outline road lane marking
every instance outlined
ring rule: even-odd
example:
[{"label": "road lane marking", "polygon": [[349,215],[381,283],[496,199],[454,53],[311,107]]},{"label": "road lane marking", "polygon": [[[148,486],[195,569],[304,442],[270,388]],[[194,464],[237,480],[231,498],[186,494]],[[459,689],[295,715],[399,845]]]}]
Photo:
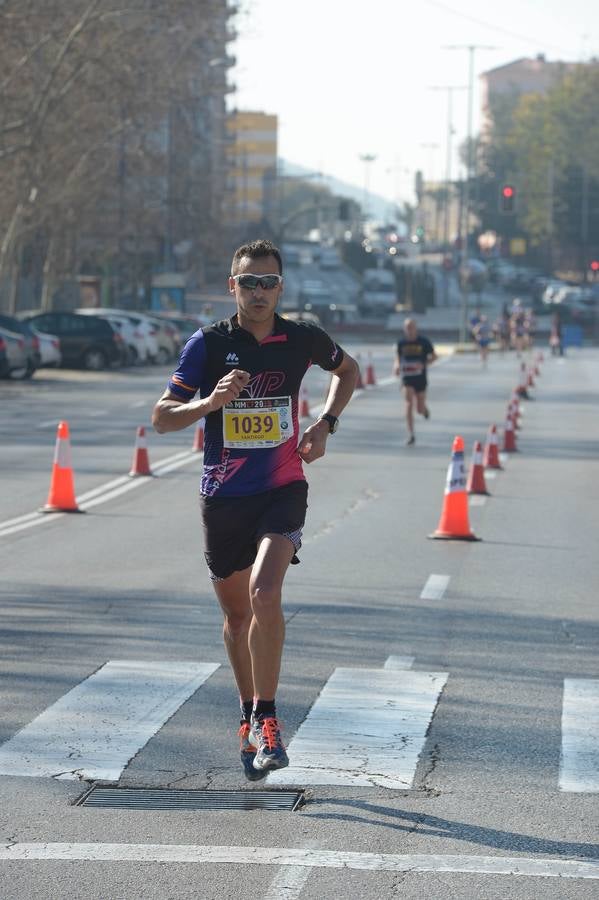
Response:
[{"label": "road lane marking", "polygon": [[[268,887],[267,893],[263,895],[263,900],[297,900],[306,884],[313,869],[313,866],[304,866],[293,865],[281,867]],[[310,850],[315,850],[319,845],[315,842],[309,842],[301,849]]]},{"label": "road lane marking", "polygon": [[143,407],[147,405],[147,401],[145,400],[139,400],[135,402],[131,404],[130,403],[130,408],[138,408]]},{"label": "road lane marking", "polygon": [[566,678],[564,684],[562,714],[562,738],[559,783],[560,790],[570,792],[599,792],[599,680]]},{"label": "road lane marking", "polygon": [[379,872],[384,871],[420,873],[445,872],[445,873],[503,875],[519,877],[548,877],[599,880],[599,860],[494,856],[426,854],[396,854],[288,848],[282,847],[214,846],[163,844],[23,842],[0,845],[0,861],[120,861],[125,862],[215,864],[286,866]]},{"label": "road lane marking", "polygon": [[290,767],[269,774],[269,784],[378,786],[394,789],[411,788],[419,756],[424,746],[429,725],[448,675],[444,673],[417,672],[406,670],[337,668],[326,683],[306,718],[289,744]]},{"label": "road lane marking", "polygon": [[441,600],[448,586],[450,580],[450,576],[446,575],[431,574],[427,580],[420,596],[420,599],[429,600]]},{"label": "road lane marking", "polygon": [[117,781],[128,762],[182,705],[219,667],[218,663],[146,661],[110,661],[63,696],[0,747],[0,775]]},{"label": "road lane marking", "polygon": [[[152,482],[152,478],[139,478],[133,479],[128,476],[121,476],[106,483],[77,496],[78,507],[85,511]],[[0,523],[0,538],[33,527],[65,517],[63,513],[59,513],[50,515],[38,512],[32,512]],[[192,451],[180,451],[161,461],[154,466],[154,475],[161,476],[197,460],[202,455]]]},{"label": "road lane marking", "polygon": [[496,478],[497,476],[497,472],[492,470],[485,470],[484,475],[486,480],[487,479],[492,480]]},{"label": "road lane marking", "polygon": [[386,671],[388,669],[395,670],[400,669],[402,670],[411,669],[416,658],[412,656],[403,656],[393,655],[388,657],[383,667]]}]

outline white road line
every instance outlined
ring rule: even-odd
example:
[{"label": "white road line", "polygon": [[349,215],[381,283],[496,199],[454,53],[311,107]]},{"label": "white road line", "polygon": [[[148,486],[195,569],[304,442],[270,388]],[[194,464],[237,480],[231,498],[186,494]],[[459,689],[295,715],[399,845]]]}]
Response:
[{"label": "white road line", "polygon": [[420,596],[420,599],[429,600],[441,600],[448,586],[451,577],[447,575],[443,575],[431,574],[427,580]]},{"label": "white road line", "polygon": [[130,408],[140,408],[142,407],[148,405],[146,400],[139,400],[131,404],[130,403]]},{"label": "white road line", "polygon": [[70,779],[97,779],[116,781],[129,761],[179,708],[220,666],[216,663],[147,661],[110,661],[62,697],[0,747],[0,774],[5,775]]},{"label": "white road line", "polygon": [[509,454],[501,452],[499,454],[499,458],[500,462],[504,467],[508,461],[510,457],[510,454]]},{"label": "white road line", "polygon": [[37,424],[37,428],[43,429],[44,428],[53,427],[57,427],[59,419],[54,419],[42,422]]},{"label": "white road line", "polygon": [[402,670],[336,668],[306,718],[289,744],[290,767],[268,775],[269,784],[380,786],[392,789],[405,789],[411,787],[420,754],[425,743],[428,727],[448,674]]},{"label": "white road line", "polygon": [[[103,503],[107,502],[130,491],[152,482],[152,478],[131,478],[127,476],[121,476],[98,487],[77,496],[77,502],[80,508],[85,511]],[[38,512],[32,512],[13,519],[0,522],[0,537],[7,536],[29,528],[38,526],[65,517],[62,513],[49,515]],[[195,452],[181,451],[166,458],[154,466],[154,472],[157,476],[161,476],[190,463],[198,459],[202,455]]]},{"label": "white road line", "polygon": [[50,523],[64,517],[66,513],[55,513],[51,515],[41,514],[34,514],[36,517],[23,523],[6,528],[0,530],[0,537],[11,535],[30,528]]},{"label": "white road line", "polygon": [[95,409],[93,410],[88,410],[87,413],[88,416],[93,418],[94,417],[99,417],[103,416],[108,415],[109,410],[101,410]]},{"label": "white road line", "polygon": [[263,865],[355,870],[377,872],[384,871],[420,873],[441,872],[449,873],[501,875],[520,877],[548,877],[599,880],[599,860],[588,860],[495,856],[423,854],[395,854],[286,848],[282,847],[216,846],[161,844],[93,843],[16,843],[0,846],[0,861],[16,861],[31,862],[43,860],[148,862],[206,864]]},{"label": "white road line", "polygon": [[562,739],[559,784],[560,790],[571,792],[599,792],[599,680],[569,678],[564,680],[562,716]]},{"label": "white road line", "polygon": [[486,480],[492,480],[496,478],[497,476],[497,471],[495,470],[485,470],[485,471],[484,475]]},{"label": "white road line", "polygon": [[[309,866],[303,866],[293,865],[291,866],[283,866],[275,876],[268,888],[267,893],[263,895],[263,900],[296,900],[300,895],[310,876],[313,867]],[[316,842],[308,842],[303,849],[309,850],[313,850],[317,848]]]},{"label": "white road line", "polygon": [[388,657],[383,667],[386,670],[390,669],[393,670],[399,670],[411,669],[416,658],[412,656],[403,656],[393,655]]},{"label": "white road line", "polygon": [[481,507],[485,505],[487,500],[487,496],[483,495],[469,495],[469,505],[472,507]]}]

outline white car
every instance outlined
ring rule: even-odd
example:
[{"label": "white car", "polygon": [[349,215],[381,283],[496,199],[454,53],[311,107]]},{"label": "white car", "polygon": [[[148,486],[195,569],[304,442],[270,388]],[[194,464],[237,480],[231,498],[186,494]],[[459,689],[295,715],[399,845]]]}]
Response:
[{"label": "white car", "polygon": [[79,314],[99,316],[106,319],[121,336],[128,352],[128,358],[131,363],[144,363],[152,362],[156,357],[158,350],[157,341],[145,316],[132,312],[101,307],[103,308],[80,308],[75,311]]},{"label": "white car", "polygon": [[107,313],[105,317],[115,329],[119,331],[128,350],[128,360],[132,365],[146,363],[148,360],[148,347],[141,328],[130,316]]},{"label": "white car", "polygon": [[58,336],[39,331],[36,329],[32,329],[37,337],[39,342],[40,362],[40,367],[44,368],[51,367],[60,367],[62,362],[62,355],[60,349],[60,342]]}]

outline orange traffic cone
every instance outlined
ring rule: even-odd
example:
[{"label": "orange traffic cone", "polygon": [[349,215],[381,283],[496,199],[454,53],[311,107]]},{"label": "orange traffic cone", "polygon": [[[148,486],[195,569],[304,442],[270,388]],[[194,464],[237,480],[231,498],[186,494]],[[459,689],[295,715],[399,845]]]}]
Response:
[{"label": "orange traffic cone", "polygon": [[484,450],[484,456],[483,461],[485,468],[498,469],[502,469],[503,468],[499,459],[499,452],[496,426],[494,424],[490,426]]},{"label": "orange traffic cone", "polygon": [[308,391],[306,386],[302,384],[300,391],[300,403],[299,418],[310,418],[310,412],[308,397]]},{"label": "orange traffic cone", "polygon": [[367,386],[376,386],[376,379],[372,357],[372,353],[369,353],[368,358],[368,363],[366,371],[366,382],[365,382]]},{"label": "orange traffic cone", "polygon": [[513,421],[509,414],[509,409],[504,428],[504,438],[502,450],[505,452],[517,452],[515,432]]},{"label": "orange traffic cone", "polygon": [[361,372],[361,357],[359,353],[356,355],[356,359],[358,366],[358,371],[356,381],[356,389],[364,389],[364,383]]},{"label": "orange traffic cone", "polygon": [[195,432],[194,436],[194,440],[192,448],[192,452],[199,452],[203,451],[204,447],[204,435],[205,421],[203,418],[198,421]]},{"label": "orange traffic cone", "polygon": [[464,442],[462,437],[456,436],[453,443],[451,460],[448,469],[443,506],[438,526],[435,532],[428,536],[433,539],[474,541],[479,540],[470,529],[469,521],[468,500],[464,462]]},{"label": "orange traffic cone", "polygon": [[153,474],[150,468],[145,431],[145,427],[141,426],[137,428],[132,467],[129,473],[130,477],[145,476],[152,476]]},{"label": "orange traffic cone", "polygon": [[489,495],[486,485],[484,474],[483,455],[481,442],[476,440],[473,450],[473,455],[466,488],[469,494],[478,494]]},{"label": "orange traffic cone", "polygon": [[45,506],[41,508],[40,512],[48,513],[59,512],[68,512],[79,513],[83,511],[78,508],[75,496],[73,474],[72,469],[69,427],[67,422],[62,421],[58,425],[51,481],[48,497]]}]

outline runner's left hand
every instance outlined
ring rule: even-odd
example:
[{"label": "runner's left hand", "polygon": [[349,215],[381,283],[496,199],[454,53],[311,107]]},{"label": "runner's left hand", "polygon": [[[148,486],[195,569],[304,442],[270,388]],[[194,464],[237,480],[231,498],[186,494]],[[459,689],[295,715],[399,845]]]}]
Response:
[{"label": "runner's left hand", "polygon": [[326,421],[321,420],[307,427],[298,446],[298,453],[303,462],[310,463],[324,456],[326,448],[326,442],[329,432],[329,426]]}]

